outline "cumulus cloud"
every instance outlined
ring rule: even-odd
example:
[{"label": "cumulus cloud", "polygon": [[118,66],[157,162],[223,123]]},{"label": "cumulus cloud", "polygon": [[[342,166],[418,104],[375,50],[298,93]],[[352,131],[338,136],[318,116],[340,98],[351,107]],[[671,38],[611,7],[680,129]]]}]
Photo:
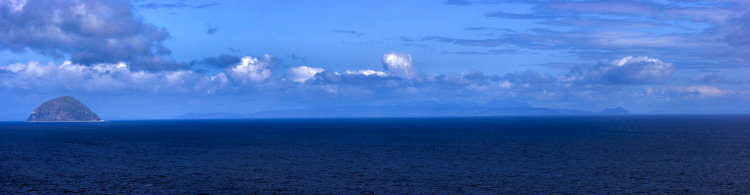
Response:
[{"label": "cumulus cloud", "polygon": [[605,100],[616,97],[610,95],[631,91],[638,86],[656,86],[670,84],[674,68],[672,64],[653,58],[643,56],[639,57],[628,56],[606,63],[576,66],[563,73],[553,74],[530,70],[513,72],[500,76],[489,76],[488,80],[495,81],[495,85],[508,90],[515,96],[542,99],[583,99],[593,101]]},{"label": "cumulus cloud", "polygon": [[114,92],[133,91],[133,90],[157,92],[166,91],[181,91],[185,92],[190,91],[188,83],[193,83],[201,79],[202,76],[188,70],[164,71],[160,72],[132,71],[129,66],[124,63],[108,64],[98,64],[86,66],[67,61],[59,65],[52,63],[46,64],[41,64],[37,62],[31,62],[24,64],[18,63],[7,66],[0,66],[0,75],[0,86],[9,89],[44,90],[92,91]]},{"label": "cumulus cloud", "polygon": [[[670,87],[660,90],[657,95],[671,99],[701,99],[723,97],[721,96],[729,95],[734,92],[730,90],[723,90],[715,87],[702,85],[698,85],[696,86],[682,86]],[[649,94],[654,95],[652,90]]]},{"label": "cumulus cloud", "polygon": [[[471,71],[458,74],[417,75],[405,78],[403,72],[364,69],[339,72],[316,67],[300,66],[285,69],[290,74],[274,75],[272,70],[275,70],[273,57],[266,55],[261,59],[249,56],[241,58],[239,62],[217,73],[199,72],[188,70],[173,70],[156,72],[133,69],[127,62],[115,63],[103,63],[88,65],[77,64],[69,61],[58,65],[53,63],[45,64],[30,62],[25,64],[17,63],[0,67],[0,89],[36,91],[56,91],[60,90],[108,93],[141,93],[226,94],[263,93],[274,94],[305,94],[357,97],[365,95],[369,97],[416,96],[428,98],[435,97],[468,98],[493,98],[504,97],[521,98],[529,100],[542,100],[598,101],[613,97],[623,97],[621,92],[630,89],[638,89],[629,93],[639,97],[651,96],[659,98],[664,97],[672,99],[706,99],[743,94],[731,89],[720,89],[714,86],[696,85],[669,87],[669,80],[657,79],[669,74],[672,65],[653,58],[643,57],[627,57],[615,60],[610,63],[593,65],[583,68],[575,68],[569,72],[555,75],[531,70],[508,73],[504,75],[487,75],[479,71]],[[643,94],[637,95],[642,87],[663,86]],[[661,81],[655,85],[646,85],[647,81]]]},{"label": "cumulus cloud", "polygon": [[116,63],[102,63],[90,65],[77,64],[67,61],[58,65],[53,63],[43,64],[34,61],[24,64],[18,63],[0,67],[0,88],[9,89],[32,90],[54,90],[105,92],[122,92],[126,93],[136,91],[158,93],[196,93],[200,94],[251,88],[261,85],[272,76],[271,68],[272,64],[272,58],[269,54],[262,60],[248,56],[243,58],[241,62],[219,73],[211,75],[190,70],[148,71],[132,69],[130,65],[124,62]]},{"label": "cumulus cloud", "polygon": [[663,81],[671,76],[674,71],[674,67],[672,63],[667,63],[658,59],[642,56],[638,57],[628,56],[614,61],[610,64],[602,64],[592,67],[579,67],[572,70],[568,75],[571,78],[566,78],[567,80],[587,84],[648,84]]},{"label": "cumulus cloud", "polygon": [[354,75],[374,76],[383,77],[387,75],[388,74],[382,71],[378,71],[366,69],[364,70],[347,70],[346,69],[345,74]]},{"label": "cumulus cloud", "polygon": [[270,68],[272,65],[272,57],[269,55],[267,53],[262,61],[257,58],[252,57],[248,56],[242,58],[240,63],[236,66],[232,67],[228,70],[229,75],[235,80],[241,83],[255,83],[264,81],[271,77],[272,72]]},{"label": "cumulus cloud", "polygon": [[394,75],[406,78],[413,78],[417,76],[417,72],[413,65],[412,60],[412,54],[396,53],[388,53],[383,56],[382,60],[384,69],[394,74]]},{"label": "cumulus cloud", "polygon": [[318,68],[306,66],[298,66],[300,67],[295,67],[290,69],[290,73],[293,81],[302,83],[310,79],[314,78],[316,74],[323,72],[325,70],[322,68]]},{"label": "cumulus cloud", "polygon": [[358,86],[364,88],[377,88],[399,79],[399,83],[391,83],[394,87],[402,82],[408,81],[401,78],[388,75],[386,72],[366,69],[361,70],[347,70],[343,73],[332,71],[327,70],[315,75],[314,82],[307,84],[316,85],[326,85],[330,84]]},{"label": "cumulus cloud", "polygon": [[2,0],[0,4],[0,30],[0,48],[17,52],[31,50],[41,54],[59,58],[69,58],[73,63],[90,65],[100,63],[116,63],[121,61],[128,62],[135,69],[161,70],[181,68],[185,65],[161,58],[172,52],[161,43],[171,36],[166,30],[144,22],[141,18],[135,15],[127,2],[108,0],[81,0],[77,1],[57,0]]},{"label": "cumulus cloud", "polygon": [[673,63],[665,63],[658,59],[646,57],[645,56],[637,57],[628,56],[613,62],[614,68],[606,69],[605,78],[611,82],[616,83],[649,83],[663,80],[670,76],[674,71]]}]

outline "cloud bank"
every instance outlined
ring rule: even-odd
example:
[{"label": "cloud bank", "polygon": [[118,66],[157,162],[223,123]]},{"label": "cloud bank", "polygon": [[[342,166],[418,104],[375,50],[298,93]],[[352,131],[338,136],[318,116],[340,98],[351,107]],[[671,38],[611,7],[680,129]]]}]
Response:
[{"label": "cloud bank", "polygon": [[610,64],[601,64],[590,68],[582,67],[575,68],[568,73],[569,78],[565,78],[571,81],[581,82],[585,84],[647,84],[658,83],[670,77],[674,71],[674,66],[670,63],[665,63],[660,60],[643,56],[639,57],[628,56],[614,61]]},{"label": "cloud bank", "polygon": [[164,58],[172,52],[161,43],[170,37],[168,30],[144,22],[142,18],[135,15],[127,2],[108,0],[79,0],[75,1],[59,0],[5,0],[0,2],[0,30],[0,49],[21,52],[29,50],[45,55],[61,59],[65,58],[70,59],[72,63],[88,65],[100,63],[115,63],[123,61],[128,63],[133,69],[144,70],[171,70],[183,68],[183,64]]},{"label": "cloud bank", "polygon": [[[527,10],[501,10],[484,13],[485,17],[501,20],[516,20],[510,22],[526,22],[533,28],[478,37],[457,37],[438,35],[423,36],[421,41],[453,44],[466,47],[477,47],[472,51],[465,54],[486,53],[493,49],[565,51],[584,59],[598,60],[618,57],[624,54],[650,56],[697,64],[695,68],[731,68],[750,63],[750,43],[748,39],[750,30],[750,1],[719,0],[715,1],[684,1],[678,0],[656,1],[575,1],[562,0],[558,1],[509,1],[531,7]],[[464,6],[508,3],[508,1],[478,0],[445,1],[446,4]]]},{"label": "cloud bank", "polygon": [[629,56],[606,63],[575,67],[566,73],[555,75],[529,70],[498,75],[487,75],[477,70],[458,74],[418,74],[409,54],[396,54],[390,53],[383,56],[383,71],[366,69],[338,71],[308,66],[289,67],[284,70],[274,66],[274,58],[269,55],[259,58],[245,56],[237,63],[224,68],[221,72],[213,74],[191,70],[149,71],[134,69],[126,62],[83,65],[67,61],[61,64],[18,63],[0,67],[0,89],[33,91],[37,90],[102,93],[127,93],[142,92],[156,94],[286,94],[290,96],[318,94],[346,97],[354,97],[364,94],[375,96],[429,97],[490,99],[501,98],[522,98],[530,100],[564,100],[572,98],[580,98],[585,101],[617,98],[622,92],[643,90],[641,86],[656,87],[652,92],[631,92],[638,97],[649,96],[654,98],[677,99],[696,98],[701,99],[716,98],[738,94],[733,90],[701,85],[675,85],[670,83],[668,78],[672,77],[673,65],[654,58]]}]

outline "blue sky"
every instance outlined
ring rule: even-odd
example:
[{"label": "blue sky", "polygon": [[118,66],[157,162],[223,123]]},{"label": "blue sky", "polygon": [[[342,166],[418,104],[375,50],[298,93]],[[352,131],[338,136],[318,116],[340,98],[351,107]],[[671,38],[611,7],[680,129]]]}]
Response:
[{"label": "blue sky", "polygon": [[188,0],[160,1],[70,1],[0,0],[0,30],[0,57],[0,120],[22,120],[42,101],[67,94],[81,100],[105,119],[148,119],[171,118],[188,113],[249,113],[274,110],[337,107],[352,109],[376,106],[421,105],[428,109],[433,104],[498,106],[521,103],[536,107],[593,111],[619,106],[641,114],[715,114],[750,113],[750,12],[750,3],[740,0],[693,1],[677,0],[646,1],[500,0],[396,1],[210,1]]}]

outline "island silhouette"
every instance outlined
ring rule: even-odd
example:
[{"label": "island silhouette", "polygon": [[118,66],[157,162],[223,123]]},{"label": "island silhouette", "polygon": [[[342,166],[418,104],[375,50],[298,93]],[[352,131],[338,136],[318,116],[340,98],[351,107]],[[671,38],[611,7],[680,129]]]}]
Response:
[{"label": "island silhouette", "polygon": [[63,96],[45,102],[35,109],[25,122],[97,122],[104,121],[92,111],[85,105],[76,99],[69,96]]}]

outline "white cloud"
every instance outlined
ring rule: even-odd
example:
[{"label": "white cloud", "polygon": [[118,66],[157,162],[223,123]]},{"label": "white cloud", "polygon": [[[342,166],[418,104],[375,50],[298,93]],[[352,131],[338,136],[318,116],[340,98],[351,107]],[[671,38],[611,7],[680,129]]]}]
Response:
[{"label": "white cloud", "polygon": [[741,92],[728,89],[720,89],[716,87],[709,86],[703,85],[695,85],[691,86],[675,86],[665,87],[661,89],[655,89],[651,87],[646,87],[642,93],[636,93],[633,95],[640,96],[646,96],[662,98],[669,100],[694,99],[706,99],[723,97],[729,95],[735,95],[742,96]]},{"label": "white cloud", "polygon": [[397,53],[389,53],[384,55],[382,60],[384,69],[398,76],[406,78],[412,78],[418,75],[417,74],[416,70],[413,66],[411,54]]},{"label": "white cloud", "polygon": [[306,81],[315,77],[315,74],[323,72],[324,70],[323,68],[319,68],[304,66],[298,66],[300,67],[295,67],[290,69],[290,72],[292,77],[291,79],[296,82],[300,82],[301,83]]},{"label": "white cloud", "polygon": [[644,63],[642,62],[651,63],[662,63],[660,60],[652,58],[642,56],[638,57],[628,56],[618,60],[614,60],[612,63],[613,65],[618,66],[623,66],[627,64],[634,63]]},{"label": "white cloud", "polygon": [[4,5],[10,7],[14,12],[18,12],[22,11],[26,4],[27,4],[27,0],[0,0],[0,5]]},{"label": "white cloud", "polygon": [[359,75],[370,76],[372,75],[382,77],[387,75],[388,74],[382,71],[378,71],[366,69],[364,70],[349,70],[345,71],[345,74],[354,75]]},{"label": "white cloud", "polygon": [[271,77],[272,71],[271,73],[270,67],[272,64],[272,56],[266,54],[263,61],[261,61],[257,58],[255,58],[248,56],[242,58],[239,64],[229,69],[228,72],[229,74],[234,80],[244,84],[249,83],[256,83],[264,81]]},{"label": "white cloud", "polygon": [[609,77],[609,79],[627,82],[645,83],[664,79],[668,77],[673,73],[674,69],[673,65],[670,63],[665,63],[658,59],[646,57],[645,56],[637,57],[628,56],[612,63],[616,68],[609,69],[605,75]]},{"label": "white cloud", "polygon": [[[309,92],[321,92],[338,96],[356,96],[368,93],[373,94],[396,94],[407,95],[403,89],[420,94],[457,94],[461,96],[479,93],[494,94],[502,96],[510,94],[515,97],[534,98],[541,100],[553,98],[575,98],[582,97],[591,101],[603,100],[616,93],[627,90],[627,86],[615,87],[609,85],[621,83],[643,83],[665,78],[670,75],[673,68],[671,64],[654,58],[644,57],[627,57],[620,59],[579,70],[579,75],[553,75],[532,71],[509,73],[504,76],[485,75],[477,71],[458,74],[417,75],[413,78],[401,79],[393,77],[397,73],[366,69],[335,72],[316,67],[302,66],[288,68],[289,74],[284,77],[273,77],[271,70],[273,63],[272,57],[267,55],[263,60],[251,57],[244,57],[241,62],[218,73],[208,74],[186,70],[163,71],[155,72],[131,69],[130,65],[125,63],[85,65],[75,64],[68,61],[58,65],[53,63],[43,64],[33,62],[0,66],[0,89],[15,89],[33,91],[77,91],[115,93],[133,93],[138,92],[199,94],[263,92],[269,93],[298,91],[302,94]],[[642,96],[662,97],[672,99],[705,99],[734,95],[741,96],[744,92],[704,85],[672,87],[640,85],[649,89]],[[383,59],[387,66],[412,67],[408,55],[396,55],[396,59]],[[304,86],[295,83],[307,82]],[[309,82],[312,78],[316,82]]]},{"label": "white cloud", "polygon": [[581,68],[573,69],[567,76],[559,79],[568,82],[580,82],[583,84],[641,84],[656,83],[665,80],[671,76],[674,71],[674,67],[672,63],[664,62],[658,59],[643,56],[637,57],[629,56],[614,61],[610,64],[602,64],[588,68]]},{"label": "white cloud", "polygon": [[678,97],[691,98],[699,98],[699,99],[720,97],[732,93],[731,91],[722,90],[715,87],[708,86],[704,86],[690,86],[672,87],[667,89],[665,93],[678,96]]},{"label": "white cloud", "polygon": [[131,71],[129,66],[124,63],[110,64],[97,64],[90,66],[75,64],[67,61],[59,65],[53,63],[41,64],[32,61],[26,64],[22,64],[18,63],[7,66],[0,66],[0,87],[12,89],[39,90],[45,89],[50,90],[93,91],[106,91],[115,92],[132,90],[151,91],[155,92],[164,91],[168,91],[189,92],[191,89],[187,86],[192,86],[195,82],[204,76],[189,70],[165,71],[159,72],[137,71]]},{"label": "white cloud", "polygon": [[512,85],[510,82],[506,81],[503,81],[505,82],[499,84],[500,87],[506,89],[510,89]]},{"label": "white cloud", "polygon": [[694,46],[694,39],[692,42],[685,39],[687,37],[679,36],[654,36],[641,33],[616,31],[607,31],[605,32],[593,32],[591,36],[594,42],[602,46],[621,47],[663,47],[667,46],[672,47],[687,47]]},{"label": "white cloud", "polygon": [[219,73],[219,74],[211,76],[202,77],[197,83],[195,86],[195,91],[200,91],[204,92],[208,94],[213,94],[223,89],[224,89],[228,88],[229,82],[230,84],[228,76],[224,73]]}]

